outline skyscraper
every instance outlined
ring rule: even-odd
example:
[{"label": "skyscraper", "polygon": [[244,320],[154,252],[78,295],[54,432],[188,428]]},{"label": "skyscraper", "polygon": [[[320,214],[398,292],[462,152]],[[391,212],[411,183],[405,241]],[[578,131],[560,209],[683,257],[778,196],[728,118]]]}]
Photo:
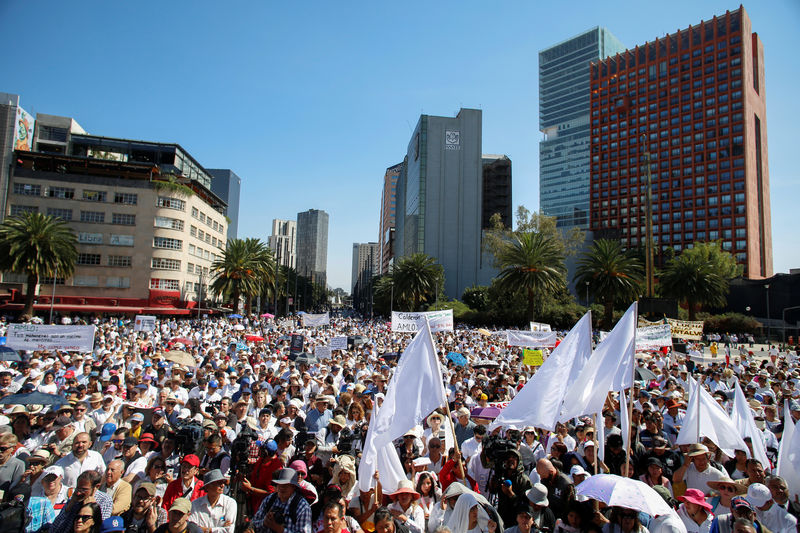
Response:
[{"label": "skyscraper", "polygon": [[590,195],[590,126],[589,71],[590,63],[626,49],[606,28],[597,27],[539,52],[539,99],[540,129],[544,134],[544,138],[540,143],[540,210],[543,214],[557,217],[557,227],[567,228],[577,226],[584,229],[588,228]]},{"label": "skyscraper", "polygon": [[[482,115],[480,110],[461,109],[456,118],[422,115],[411,138],[398,184],[395,250],[396,258],[421,252],[433,257],[445,270],[445,297],[460,298],[464,290],[473,285],[488,285],[496,272],[489,258],[482,253],[483,222],[484,217],[482,139]],[[489,205],[499,205],[494,199]]]},{"label": "skyscraper", "polygon": [[323,210],[311,209],[297,214],[297,243],[296,268],[299,275],[311,277],[313,282],[322,286],[327,287],[327,256],[329,215]]},{"label": "skyscraper", "polygon": [[380,224],[378,237],[379,249],[379,262],[380,274],[387,273],[394,257],[394,245],[396,210],[396,189],[397,181],[402,169],[402,162],[387,168],[384,178],[381,201]]},{"label": "skyscraper", "polygon": [[228,240],[237,238],[238,232],[239,205],[240,201],[241,178],[236,173],[229,169],[206,169],[212,177],[211,190],[221,198],[227,205],[225,214],[229,220],[227,235]]},{"label": "skyscraper", "polygon": [[766,123],[763,46],[743,7],[597,62],[591,67],[591,227],[596,236],[617,238],[630,249],[646,245],[647,177],[644,156],[650,156],[653,242],[656,264],[663,263],[666,250],[680,251],[696,241],[721,241],[723,249],[732,253],[743,266],[746,278],[767,278],[773,274]]},{"label": "skyscraper", "polygon": [[276,264],[294,269],[296,265],[297,237],[297,223],[292,220],[273,219],[272,224],[272,230],[271,234],[268,238],[268,245],[275,255]]}]

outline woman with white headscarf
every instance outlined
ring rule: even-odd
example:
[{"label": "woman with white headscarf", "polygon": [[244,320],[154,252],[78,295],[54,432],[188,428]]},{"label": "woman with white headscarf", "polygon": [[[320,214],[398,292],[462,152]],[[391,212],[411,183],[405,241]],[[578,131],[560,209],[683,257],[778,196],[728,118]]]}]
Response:
[{"label": "woman with white headscarf", "polygon": [[458,498],[454,509],[447,523],[448,527],[452,533],[493,533],[497,530],[497,525],[494,521],[490,520],[488,515],[479,501],[472,492],[466,492]]}]

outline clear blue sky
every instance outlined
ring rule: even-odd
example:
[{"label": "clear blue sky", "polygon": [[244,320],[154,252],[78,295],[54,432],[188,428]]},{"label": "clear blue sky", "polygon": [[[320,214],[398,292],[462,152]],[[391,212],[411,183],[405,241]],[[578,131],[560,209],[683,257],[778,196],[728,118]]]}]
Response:
[{"label": "clear blue sky", "polygon": [[[2,49],[0,91],[19,94],[27,111],[72,116],[89,132],[102,135],[180,143],[206,168],[233,168],[243,179],[239,235],[267,239],[272,218],[294,218],[296,213],[313,207],[330,213],[328,268],[330,285],[350,289],[352,242],[377,241],[380,191],[385,168],[402,160],[412,129],[421,113],[451,116],[462,106],[483,109],[483,153],[507,153],[513,161],[513,202],[538,210],[538,51],[597,25],[608,27],[626,46],[638,45],[739,6],[719,1],[619,2],[468,1],[410,2],[172,2],[44,1],[0,0],[0,45]],[[800,266],[797,211],[800,197],[797,130],[799,120],[797,51],[800,1],[772,0],[744,5],[764,42],[775,272]]]}]

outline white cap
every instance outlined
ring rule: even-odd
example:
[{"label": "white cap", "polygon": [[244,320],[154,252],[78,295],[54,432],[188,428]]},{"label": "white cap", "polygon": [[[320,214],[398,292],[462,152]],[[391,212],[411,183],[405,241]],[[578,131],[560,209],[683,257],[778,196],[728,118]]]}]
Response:
[{"label": "white cap", "polygon": [[746,496],[746,500],[752,505],[757,508],[762,507],[772,499],[771,491],[764,485],[760,483],[753,483],[748,488]]},{"label": "white cap", "polygon": [[44,477],[51,474],[55,475],[60,478],[63,478],[64,474],[64,470],[61,466],[51,465],[43,470],[42,477]]}]

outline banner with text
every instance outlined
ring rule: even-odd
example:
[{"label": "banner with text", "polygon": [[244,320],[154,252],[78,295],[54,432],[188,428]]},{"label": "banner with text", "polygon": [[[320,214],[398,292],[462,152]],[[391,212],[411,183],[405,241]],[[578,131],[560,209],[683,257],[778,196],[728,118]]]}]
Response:
[{"label": "banner with text", "polygon": [[532,349],[524,348],[523,351],[523,364],[530,366],[542,366],[543,362],[544,362],[542,350],[538,349]]},{"label": "banner with text", "polygon": [[638,316],[638,327],[642,327],[660,325],[665,324],[665,321],[663,319],[655,321],[650,321],[645,318],[641,316]]},{"label": "banner with text", "polygon": [[692,340],[702,340],[704,321],[684,321],[672,319],[667,319],[669,324],[671,327],[671,333],[673,337],[678,338]]},{"label": "banner with text", "polygon": [[303,327],[330,325],[330,318],[328,312],[321,314],[307,314],[302,315],[302,321]]},{"label": "banner with text", "polygon": [[144,315],[136,315],[134,325],[134,331],[138,331],[151,332],[155,330],[156,320],[156,316]]},{"label": "banner with text", "polygon": [[672,341],[671,328],[669,324],[661,324],[637,328],[636,333],[636,351],[646,351],[657,350],[663,347],[672,347]]},{"label": "banner with text", "polygon": [[511,330],[506,330],[507,340],[507,344],[510,346],[536,347],[549,346],[554,346],[556,342],[556,334],[551,331],[533,331]]},{"label": "banner with text", "polygon": [[317,345],[315,348],[314,354],[317,358],[322,359],[329,359],[331,356],[331,346]]},{"label": "banner with text", "polygon": [[298,354],[303,352],[305,339],[303,335],[297,334],[292,334],[290,344],[290,354],[295,355],[293,354]]},{"label": "banner with text", "polygon": [[431,333],[443,331],[453,332],[453,311],[449,309],[445,310],[424,312],[392,312],[392,331],[403,333],[415,333],[419,329],[421,321],[427,318],[429,322]]},{"label": "banner with text", "polygon": [[533,331],[544,331],[548,332],[551,331],[551,327],[549,324],[533,322],[530,322],[530,330]]},{"label": "banner with text", "polygon": [[329,346],[331,350],[347,350],[347,342],[348,338],[345,336],[341,336],[339,337],[335,337],[331,338],[329,342]]},{"label": "banner with text", "polygon": [[8,326],[7,339],[7,345],[17,350],[56,350],[85,352],[89,353],[93,351],[95,326],[53,325],[27,324],[12,324]]}]

